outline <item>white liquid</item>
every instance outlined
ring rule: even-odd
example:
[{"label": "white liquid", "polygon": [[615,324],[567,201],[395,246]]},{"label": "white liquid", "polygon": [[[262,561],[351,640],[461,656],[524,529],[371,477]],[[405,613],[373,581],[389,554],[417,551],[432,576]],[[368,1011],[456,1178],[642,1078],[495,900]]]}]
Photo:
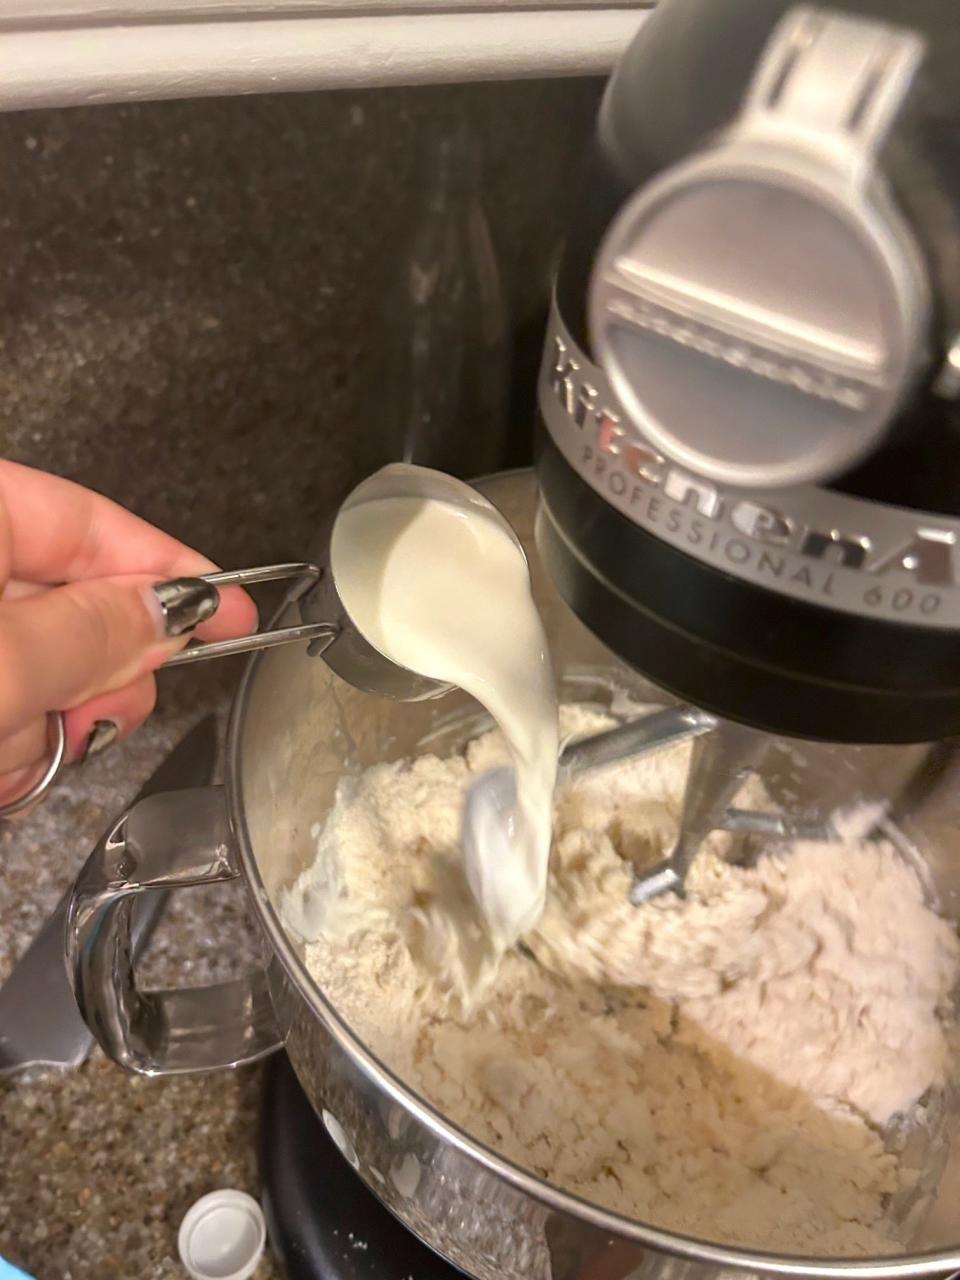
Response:
[{"label": "white liquid", "polygon": [[342,511],[335,525],[330,552],[338,589],[347,611],[366,639],[389,659],[415,672],[462,688],[483,704],[500,726],[510,750],[516,772],[518,802],[508,859],[493,843],[478,850],[477,864],[466,867],[471,889],[495,937],[510,944],[536,921],[544,905],[551,832],[552,797],[557,773],[558,733],[556,690],[546,639],[531,593],[527,566],[522,552],[494,515],[432,499],[398,497],[367,501]]}]

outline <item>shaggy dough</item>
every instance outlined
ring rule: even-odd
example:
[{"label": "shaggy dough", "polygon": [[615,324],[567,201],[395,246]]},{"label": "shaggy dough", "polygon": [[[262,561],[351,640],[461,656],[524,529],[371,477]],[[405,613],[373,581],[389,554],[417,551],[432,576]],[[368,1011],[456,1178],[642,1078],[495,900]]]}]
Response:
[{"label": "shaggy dough", "polygon": [[[320,986],[375,1054],[456,1123],[512,1160],[590,1200],[662,1227],[719,1241],[800,1254],[863,1255],[896,1252],[903,1247],[895,1208],[909,1189],[910,1176],[884,1141],[884,1128],[924,1124],[924,1102],[946,1082],[948,1059],[944,1020],[960,963],[955,931],[926,906],[919,878],[889,844],[848,839],[764,854],[748,869],[723,860],[729,837],[715,833],[697,856],[685,902],[669,895],[638,909],[627,905],[630,861],[663,857],[676,831],[688,745],[588,777],[557,797],[548,909],[521,949],[496,954],[464,882],[456,836],[463,790],[470,777],[504,757],[497,733],[471,743],[464,755],[380,765],[344,783],[319,837],[317,859],[285,897],[284,918],[307,944],[307,965]],[[591,711],[563,709],[564,734],[594,732],[608,722]]]}]

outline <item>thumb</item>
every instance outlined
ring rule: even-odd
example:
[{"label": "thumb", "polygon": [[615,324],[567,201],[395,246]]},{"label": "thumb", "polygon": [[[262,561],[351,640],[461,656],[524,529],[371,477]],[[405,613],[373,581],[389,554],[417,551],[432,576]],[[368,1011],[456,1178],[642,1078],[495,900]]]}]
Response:
[{"label": "thumb", "polygon": [[125,686],[184,645],[192,629],[215,612],[220,601],[216,588],[197,579],[180,579],[156,585],[141,576],[75,582],[24,598],[0,603],[0,730],[8,733],[34,716],[53,710],[67,710],[95,696]]}]

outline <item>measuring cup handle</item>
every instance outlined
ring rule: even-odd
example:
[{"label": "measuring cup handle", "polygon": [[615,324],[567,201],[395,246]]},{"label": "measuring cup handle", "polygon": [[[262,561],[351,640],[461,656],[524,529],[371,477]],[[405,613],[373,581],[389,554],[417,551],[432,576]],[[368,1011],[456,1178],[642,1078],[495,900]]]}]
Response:
[{"label": "measuring cup handle", "polygon": [[[338,625],[327,622],[314,622],[276,629],[224,641],[204,643],[198,642],[192,643],[163,663],[163,667],[175,667],[215,658],[240,654],[300,641],[330,643],[338,633]],[[308,562],[289,562],[275,565],[236,570],[221,571],[201,576],[200,580],[215,586],[239,585],[247,586],[265,582],[289,579],[301,579],[288,595],[288,603],[298,599],[319,581],[323,571],[318,565]]]}]

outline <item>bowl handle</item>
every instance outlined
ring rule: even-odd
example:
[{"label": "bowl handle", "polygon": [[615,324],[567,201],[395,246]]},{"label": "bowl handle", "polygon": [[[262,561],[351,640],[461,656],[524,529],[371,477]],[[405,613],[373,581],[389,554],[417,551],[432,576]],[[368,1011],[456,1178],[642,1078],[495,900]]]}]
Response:
[{"label": "bowl handle", "polygon": [[217,1069],[255,1061],[282,1044],[262,970],[254,970],[241,978],[207,987],[141,992],[136,985],[131,950],[131,922],[136,895],[230,880],[239,877],[222,788],[213,786],[151,795],[136,802],[106,834],[88,859],[75,885],[68,910],[66,937],[67,968],[80,1010],[91,1032],[109,1057],[131,1071],[148,1075],[176,1074]]}]

